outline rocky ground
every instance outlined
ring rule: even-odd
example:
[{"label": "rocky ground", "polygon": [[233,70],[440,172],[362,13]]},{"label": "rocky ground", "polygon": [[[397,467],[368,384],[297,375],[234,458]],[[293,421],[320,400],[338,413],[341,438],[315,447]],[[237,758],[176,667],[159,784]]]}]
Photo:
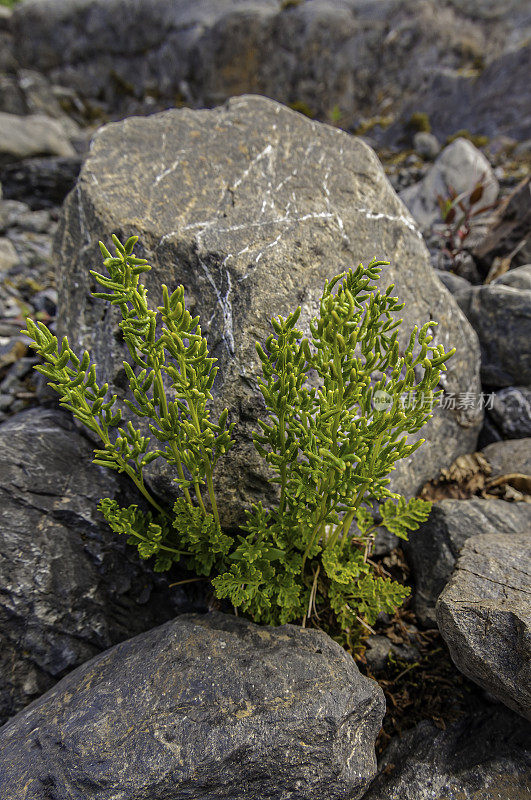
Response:
[{"label": "rocky ground", "polygon": [[[161,4],[158,18],[139,2],[125,24],[114,2],[27,0],[13,12],[0,6],[0,434],[2,452],[0,562],[0,722],[0,795],[12,798],[114,797],[187,798],[446,798],[522,800],[530,796],[526,720],[531,717],[529,562],[531,535],[531,245],[529,88],[522,77],[530,23],[523,3],[453,2],[392,3],[246,1]],[[100,496],[126,497],[129,489],[91,464],[91,447],[32,368],[37,363],[21,330],[27,316],[43,321],[79,348],[88,347],[119,385],[120,349],[114,347],[113,322],[88,300],[88,268],[98,265],[97,239],[139,233],[154,267],[153,283],[183,281],[224,374],[225,394],[218,403],[237,409],[242,438],[217,487],[228,526],[237,524],[248,501],[268,497],[268,478],[254,461],[249,439],[256,412],[249,341],[263,332],[267,318],[301,303],[308,318],[315,312],[316,290],[334,269],[373,257],[375,241],[392,263],[390,276],[406,305],[407,323],[438,319],[443,343],[458,347],[445,384],[442,407],[430,424],[425,447],[392,478],[397,490],[436,501],[429,519],[406,545],[382,532],[373,554],[383,570],[414,587],[412,598],[394,617],[382,615],[354,662],[323,634],[262,629],[220,614],[197,618],[181,612],[204,611],[210,600],[199,587],[172,587],[110,533],[95,508]],[[438,195],[444,199],[460,195],[462,223],[442,218]],[[236,99],[211,112],[186,110],[214,106],[244,92],[267,95],[284,104],[254,97]],[[89,141],[104,121],[127,119],[98,133],[89,154]],[[167,475],[151,474],[152,486],[167,491]],[[177,106],[178,110],[147,119],[145,114]],[[134,693],[125,676],[140,676]]]}]

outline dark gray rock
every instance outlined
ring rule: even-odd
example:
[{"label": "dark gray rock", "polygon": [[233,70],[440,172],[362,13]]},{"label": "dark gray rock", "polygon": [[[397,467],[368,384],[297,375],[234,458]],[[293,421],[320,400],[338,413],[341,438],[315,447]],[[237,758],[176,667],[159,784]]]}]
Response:
[{"label": "dark gray rock", "polygon": [[512,386],[493,393],[492,408],[487,412],[504,437],[509,439],[531,437],[531,388],[523,386]]},{"label": "dark gray rock", "polygon": [[435,272],[439,279],[452,294],[455,294],[461,291],[465,291],[470,288],[471,285],[469,281],[462,277],[451,272],[436,269]]},{"label": "dark gray rock", "polygon": [[474,536],[465,543],[453,576],[439,598],[436,609],[437,623],[455,664],[468,677],[477,683],[497,699],[526,718],[531,718],[531,522],[525,531],[507,536],[497,533]]},{"label": "dark gray rock", "polygon": [[26,159],[15,164],[9,164],[0,168],[0,180],[2,184],[4,198],[21,201],[28,204],[32,209],[38,209],[52,207],[61,204],[68,193],[73,187],[80,170],[82,158],[75,156],[70,158],[52,157],[46,158]]},{"label": "dark gray rock", "polygon": [[445,730],[438,729],[428,721],[421,722],[417,727],[391,742],[379,766],[379,773],[363,800],[495,800],[530,800],[529,775],[531,767],[530,738],[530,727],[524,720],[501,707],[497,707],[472,714],[459,720]]},{"label": "dark gray rock", "polygon": [[444,149],[421,181],[401,191],[399,196],[409,209],[423,231],[428,231],[435,222],[440,222],[441,214],[437,198],[440,194],[443,198],[448,197],[450,186],[459,194],[472,191],[481,177],[484,176],[485,188],[481,203],[485,205],[495,202],[499,192],[499,184],[487,159],[471,142],[466,139],[459,137]]},{"label": "dark gray rock", "polygon": [[115,474],[92,464],[92,446],[76,430],[69,415],[62,411],[34,409],[12,417],[0,426],[0,600],[0,717],[3,721],[50,687],[67,672],[112,645],[170,618],[184,603],[184,595],[168,588],[167,578],[152,573],[133,548],[126,545],[125,538],[112,533],[96,507],[102,497],[113,497],[125,505],[135,501],[129,486]]},{"label": "dark gray rock", "polygon": [[490,444],[482,450],[482,453],[487,459],[491,468],[490,478],[493,479],[512,473],[518,473],[526,475],[531,475],[531,438],[517,439],[502,441]]},{"label": "dark gray rock", "polygon": [[[300,327],[308,334],[310,319],[318,313],[318,301],[326,279],[377,254],[392,262],[382,277],[383,286],[395,282],[397,295],[405,301],[401,341],[403,347],[414,324],[438,319],[437,340],[458,349],[444,378],[448,390],[478,392],[476,338],[455,304],[432,273],[425,246],[409,215],[391,188],[378,159],[369,147],[339,130],[316,123],[263,97],[240,97],[212,111],[177,110],[106,126],[96,136],[75,190],[66,201],[55,247],[59,273],[59,330],[68,334],[73,349],[89,349],[106,380],[123,386],[123,346],[116,337],[116,318],[103,304],[88,297],[93,282],[88,270],[101,262],[97,241],[109,241],[111,233],[140,235],[146,255],[154,267],[145,279],[152,306],[159,303],[161,282],[173,287],[183,282],[190,307],[200,316],[202,328],[220,368],[214,388],[214,414],[227,405],[235,427],[236,444],[218,470],[216,488],[227,526],[243,519],[243,509],[252,501],[274,501],[275,489],[250,440],[258,417],[264,414],[256,380],[259,364],[254,344],[270,335],[270,318],[301,306]],[[410,494],[458,455],[474,448],[482,412],[477,409],[438,410],[422,434],[428,443],[392,474],[394,487]],[[174,490],[169,471],[154,476],[161,492]]]},{"label": "dark gray rock", "polygon": [[501,500],[490,500],[472,498],[467,500],[448,499],[435,503],[428,519],[403,545],[412,568],[416,587],[414,598],[416,613],[423,625],[436,625],[435,606],[438,597],[450,579],[460,552],[466,540],[479,534],[505,534],[509,541],[531,527],[531,505],[526,503],[512,503]]},{"label": "dark gray rock", "polygon": [[390,655],[395,661],[398,660],[408,663],[412,663],[416,661],[421,657],[418,648],[413,644],[400,644],[393,643],[386,635],[370,635],[366,642],[367,648],[364,655],[367,664],[373,673],[380,672],[385,669]]},{"label": "dark gray rock", "polygon": [[518,382],[531,385],[531,291],[518,289],[501,285],[485,285],[458,292],[455,297],[462,310],[478,335],[481,349],[481,377],[484,385],[496,388],[511,386]]},{"label": "dark gray rock", "polygon": [[137,800],[142,797],[152,800],[242,800],[294,798],[298,800],[360,798],[376,770],[374,744],[386,704],[377,683],[361,675],[350,655],[320,631],[284,626],[279,628],[259,627],[243,619],[216,613],[205,616],[186,615],[110,649],[62,680],[57,686],[0,729],[0,795],[16,800],[31,796],[33,800],[62,800],[82,796],[84,800]]},{"label": "dark gray rock", "polygon": [[531,290],[531,264],[527,264],[510,270],[502,275],[493,282],[494,285],[503,285],[522,290]]},{"label": "dark gray rock", "polygon": [[505,259],[510,253],[510,262],[513,268],[526,265],[531,261],[531,176],[527,175],[503,200],[490,215],[489,221],[481,235],[469,243],[475,260],[486,276],[496,259]]}]

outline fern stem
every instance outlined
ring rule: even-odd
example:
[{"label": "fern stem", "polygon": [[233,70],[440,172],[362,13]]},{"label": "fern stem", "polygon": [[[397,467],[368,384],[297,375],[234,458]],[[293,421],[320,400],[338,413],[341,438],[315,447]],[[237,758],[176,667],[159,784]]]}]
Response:
[{"label": "fern stem", "polygon": [[[168,418],[168,409],[166,396],[159,365],[155,369],[156,380],[157,384],[158,396],[160,399],[162,413],[164,418]],[[179,451],[174,440],[170,440],[170,446],[176,462],[177,470],[179,477],[182,481],[186,480]],[[192,500],[189,491],[187,487],[183,487],[183,493],[190,506],[193,506]]]}]

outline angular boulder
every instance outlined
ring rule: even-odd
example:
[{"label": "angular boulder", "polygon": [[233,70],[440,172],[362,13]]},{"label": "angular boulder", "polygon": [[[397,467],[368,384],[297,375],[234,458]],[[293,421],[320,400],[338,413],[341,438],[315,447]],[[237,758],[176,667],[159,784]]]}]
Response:
[{"label": "angular boulder", "polygon": [[[479,393],[477,339],[456,305],[434,275],[423,239],[390,185],[374,152],[364,142],[336,129],[312,121],[264,97],[243,96],[213,110],[194,111],[182,109],[108,125],[97,134],[74,191],[67,198],[54,250],[59,268],[59,331],[67,334],[73,349],[89,349],[101,373],[123,395],[125,349],[117,333],[117,317],[104,302],[89,297],[93,282],[88,270],[102,264],[97,240],[109,241],[113,231],[122,237],[138,233],[153,270],[145,278],[152,308],[160,303],[161,282],[172,288],[183,283],[189,307],[200,316],[201,326],[220,368],[214,387],[214,414],[227,405],[235,428],[236,445],[218,467],[216,487],[226,526],[243,520],[243,509],[252,501],[271,502],[276,493],[268,472],[252,446],[252,432],[264,411],[257,384],[260,363],[255,350],[255,340],[264,342],[271,331],[270,318],[302,306],[299,325],[308,335],[310,319],[316,315],[325,280],[343,270],[376,257],[392,262],[383,272],[382,287],[395,282],[397,295],[405,301],[400,341],[404,348],[413,327],[434,318],[440,323],[435,340],[458,350],[443,381],[448,391]],[[395,489],[410,494],[457,456],[474,448],[482,411],[478,408],[438,409],[422,434],[429,442],[392,475]],[[160,493],[172,491],[171,473],[163,470],[151,473]]]},{"label": "angular boulder", "polygon": [[414,604],[418,618],[425,625],[436,626],[435,607],[437,599],[450,579],[458,557],[466,541],[480,534],[495,534],[507,537],[509,544],[513,537],[531,529],[531,505],[526,503],[512,503],[501,500],[487,500],[473,497],[467,500],[446,499],[434,504],[428,519],[403,545],[412,568],[415,582]]},{"label": "angular boulder", "polygon": [[456,294],[455,298],[479,337],[481,352],[481,377],[484,385],[496,388],[511,386],[518,382],[527,385],[531,385],[531,291],[518,289],[502,285],[485,285],[470,288]]},{"label": "angular boulder", "polygon": [[0,721],[4,721],[49,688],[66,673],[106,648],[172,617],[184,603],[184,595],[169,589],[167,579],[153,573],[139,558],[136,550],[111,531],[97,509],[97,502],[104,497],[115,498],[124,505],[139,501],[132,495],[129,485],[115,474],[91,464],[93,455],[90,443],[78,433],[66,412],[37,408],[12,417],[0,426],[0,587]]},{"label": "angular boulder", "polygon": [[376,769],[374,745],[386,704],[377,683],[361,675],[352,657],[322,632],[288,625],[279,628],[259,627],[243,619],[216,613],[204,616],[187,614],[115,647],[82,666],[0,729],[0,796],[13,799],[49,800],[51,786],[55,800],[82,796],[84,800],[138,800],[141,796],[153,800],[212,800],[247,800],[294,797],[305,800],[326,796],[327,800],[361,797]]},{"label": "angular boulder", "polygon": [[466,800],[529,800],[529,771],[531,767],[530,728],[526,722],[502,707],[481,709],[459,720],[443,731],[427,721],[422,721],[417,727],[391,742],[379,766],[379,773],[363,800]]},{"label": "angular boulder", "polygon": [[465,543],[454,574],[439,598],[436,609],[437,623],[455,664],[466,675],[506,705],[531,721],[531,524],[525,532],[508,536],[496,534],[485,534],[473,537]]}]

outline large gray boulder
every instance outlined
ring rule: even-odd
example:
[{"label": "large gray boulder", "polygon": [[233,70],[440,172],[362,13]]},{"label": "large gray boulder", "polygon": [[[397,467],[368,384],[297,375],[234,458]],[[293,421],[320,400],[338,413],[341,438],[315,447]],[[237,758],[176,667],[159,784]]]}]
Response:
[{"label": "large gray boulder", "polygon": [[0,426],[0,587],[0,721],[4,721],[49,688],[66,673],[106,648],[170,618],[184,603],[183,594],[168,588],[167,578],[154,575],[138,557],[137,551],[112,532],[96,508],[102,497],[115,498],[124,505],[137,501],[127,484],[115,474],[91,464],[93,455],[90,443],[78,433],[66,412],[38,408],[14,416]]},{"label": "large gray boulder", "polygon": [[531,291],[518,289],[502,285],[486,285],[469,288],[455,294],[455,298],[479,337],[481,349],[481,377],[484,385],[495,388],[511,386],[517,383],[531,385]]},{"label": "large gray boulder", "polygon": [[307,113],[329,120],[337,106],[342,126],[354,127],[371,118],[398,117],[400,134],[414,111],[429,111],[434,133],[443,141],[446,136],[466,127],[473,133],[503,132],[514,137],[530,137],[529,96],[524,45],[530,28],[524,2],[505,4],[503,13],[485,17],[471,9],[430,0],[381,0],[376,4],[362,0],[283,2],[276,0],[157,0],[27,0],[16,7],[12,23],[15,53],[22,64],[46,73],[53,82],[75,88],[80,94],[126,114],[135,109],[155,109],[178,102],[194,105],[214,105],[233,95],[255,92],[304,108]]},{"label": "large gray boulder", "polygon": [[[90,349],[101,375],[123,393],[125,348],[117,335],[116,317],[103,302],[89,297],[93,282],[88,270],[102,263],[97,240],[109,242],[111,233],[140,235],[144,254],[155,267],[145,278],[152,306],[159,304],[161,282],[173,288],[183,282],[189,307],[199,316],[212,355],[218,358],[220,370],[214,386],[216,412],[227,406],[236,423],[236,444],[218,470],[217,489],[226,525],[243,519],[242,509],[252,501],[272,501],[276,492],[250,440],[258,418],[264,412],[256,381],[260,363],[253,345],[269,336],[271,317],[303,306],[299,326],[309,334],[309,320],[318,314],[318,302],[326,278],[376,256],[392,262],[383,275],[382,286],[396,282],[396,292],[405,302],[400,342],[405,346],[413,325],[438,320],[437,341],[458,349],[443,380],[448,391],[479,393],[477,338],[452,299],[433,274],[426,247],[409,214],[392,189],[374,152],[364,143],[336,129],[316,123],[272,101],[254,96],[232,99],[225,106],[209,111],[176,110],[105,126],[96,136],[75,188],[66,201],[54,253],[59,267],[59,331],[67,334],[74,349]],[[438,410],[422,434],[429,442],[393,474],[393,486],[409,495],[458,455],[473,450],[482,414],[479,407]],[[160,492],[171,491],[170,472],[158,472],[153,477]]]},{"label": "large gray boulder", "polygon": [[427,721],[422,721],[417,727],[391,742],[379,764],[379,773],[363,800],[495,800],[529,800],[531,793],[529,789],[529,775],[531,767],[530,728],[526,722],[502,707],[485,708],[458,720],[443,731]]},{"label": "large gray boulder", "polygon": [[376,682],[361,675],[351,656],[322,632],[287,625],[279,628],[259,627],[243,619],[215,613],[206,616],[186,615],[110,649],[62,680],[57,686],[0,729],[0,795],[11,800],[48,800],[52,789],[54,800],[82,797],[86,800],[138,800],[143,797],[152,800],[257,800],[295,798],[299,800],[360,798],[376,770],[374,744],[385,708],[384,696]]},{"label": "large gray boulder", "polygon": [[428,519],[417,531],[411,534],[409,541],[403,543],[408,560],[412,567],[415,584],[414,604],[417,615],[422,624],[432,626],[436,624],[435,609],[436,601],[451,577],[458,557],[466,541],[479,534],[495,534],[507,537],[510,543],[513,537],[531,529],[531,505],[526,503],[512,503],[501,500],[490,500],[472,498],[467,500],[446,499],[434,504]]},{"label": "large gray boulder", "polygon": [[437,623],[450,651],[453,661],[462,672],[507,706],[531,721],[531,523],[525,532],[508,536],[495,533],[472,537],[465,544],[453,576],[439,598],[436,609]]}]

